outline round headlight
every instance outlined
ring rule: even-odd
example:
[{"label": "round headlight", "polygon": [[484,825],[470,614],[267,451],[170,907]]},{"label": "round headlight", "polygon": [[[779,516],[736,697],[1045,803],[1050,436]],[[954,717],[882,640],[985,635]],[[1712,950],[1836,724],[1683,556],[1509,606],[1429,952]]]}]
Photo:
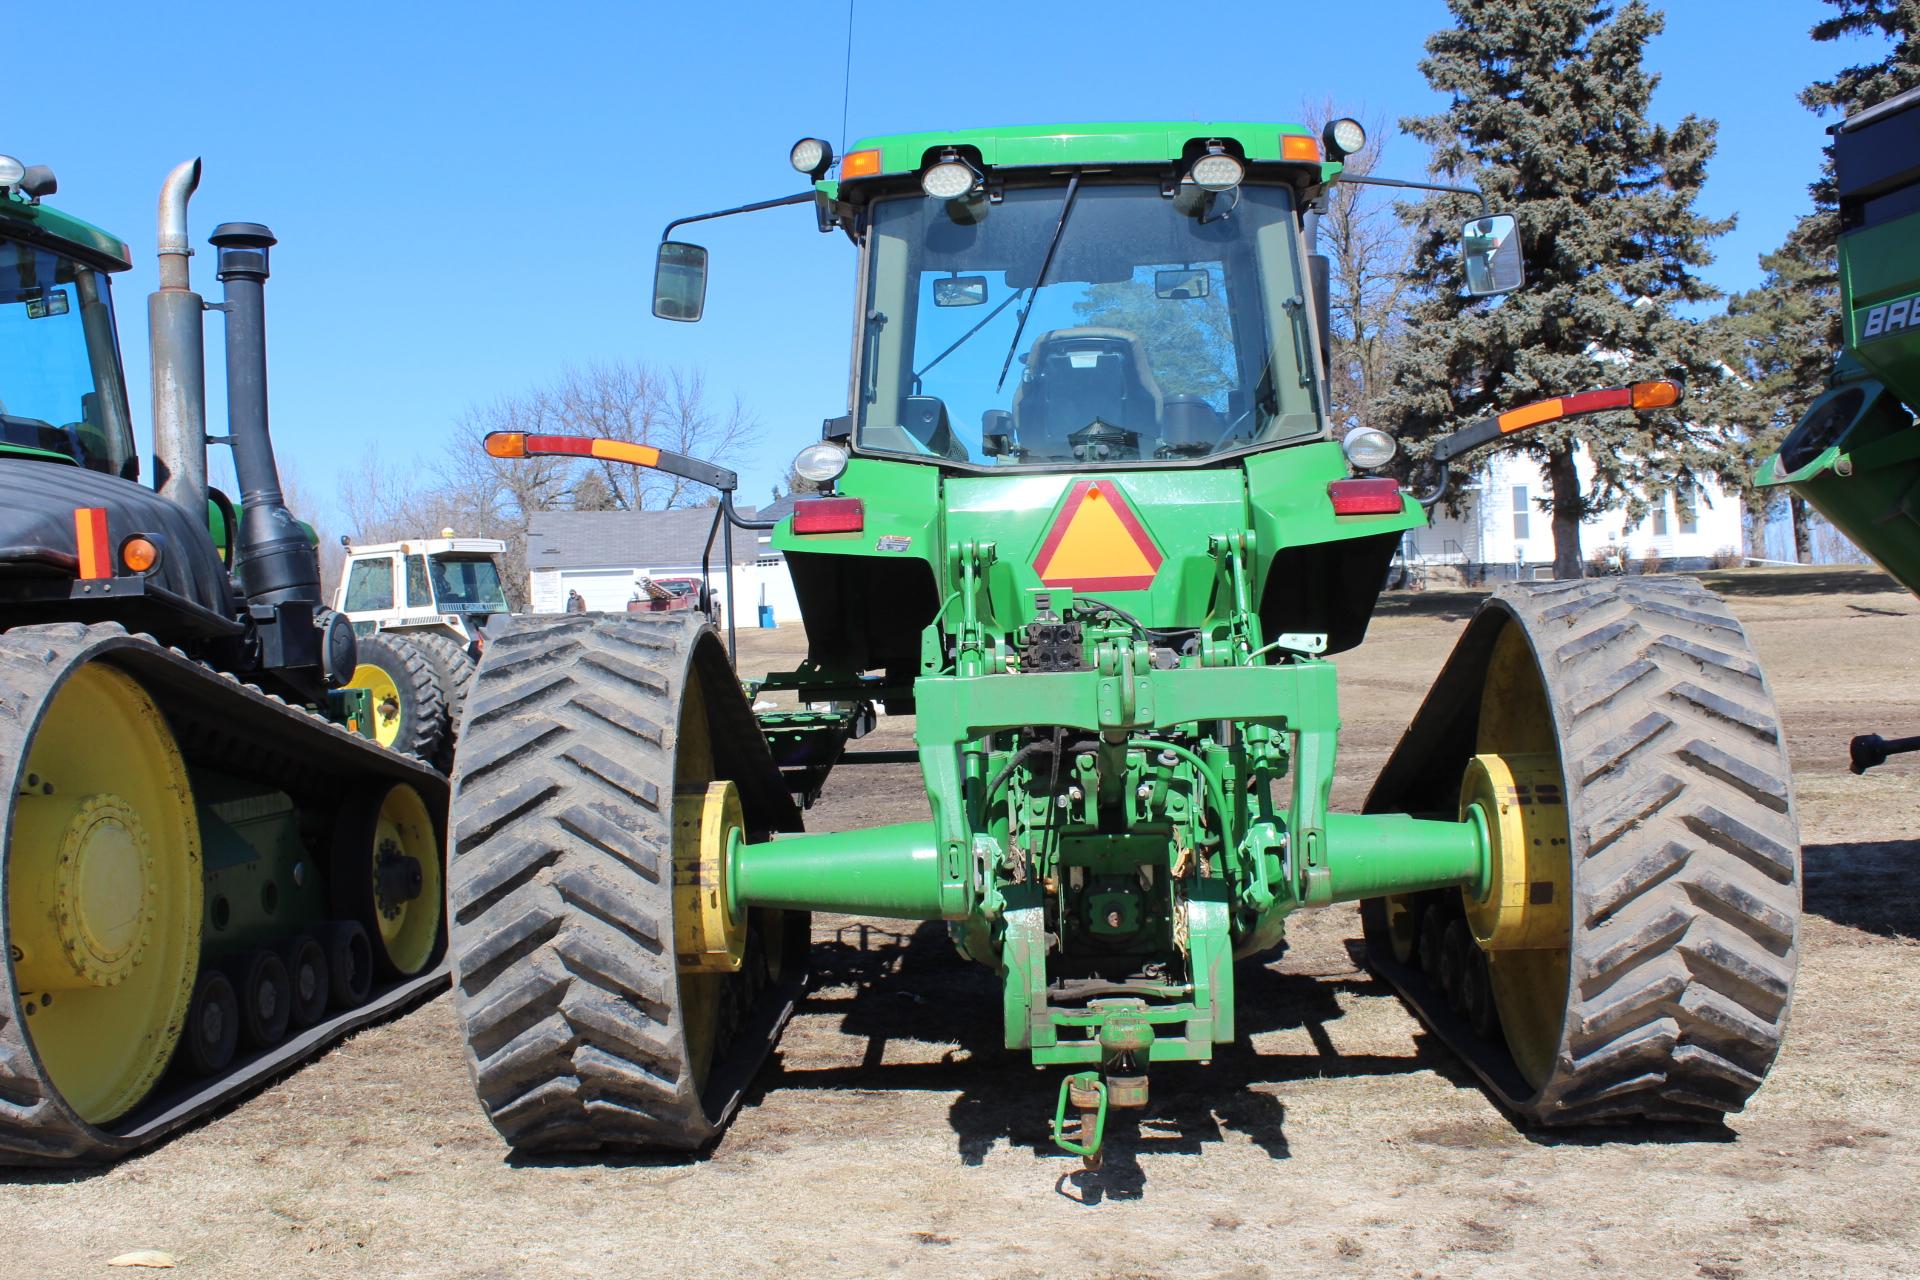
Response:
[{"label": "round headlight", "polygon": [[1195,161],[1188,175],[1195,184],[1204,190],[1217,192],[1231,189],[1241,182],[1245,173],[1244,164],[1234,156],[1221,151],[1202,156]]},{"label": "round headlight", "polygon": [[16,187],[24,178],[26,171],[25,166],[18,160],[10,156],[0,155],[0,189]]},{"label": "round headlight", "polygon": [[1342,156],[1358,153],[1365,145],[1366,133],[1359,121],[1351,118],[1341,118],[1329,122],[1324,131],[1323,139],[1329,151],[1339,152]]},{"label": "round headlight", "polygon": [[812,483],[823,484],[832,482],[845,471],[848,461],[848,452],[832,442],[821,442],[805,447],[794,459],[792,469],[798,476]]},{"label": "round headlight", "polygon": [[977,184],[980,175],[966,161],[955,159],[947,159],[933,165],[923,173],[922,182],[923,192],[929,197],[945,200],[953,200],[969,194]]},{"label": "round headlight", "polygon": [[790,151],[790,160],[796,171],[816,177],[827,169],[833,161],[832,145],[821,139],[809,137],[797,141]]},{"label": "round headlight", "polygon": [[1398,451],[1396,438],[1376,428],[1358,427],[1347,433],[1342,441],[1342,447],[1350,464],[1360,470],[1377,470],[1391,463]]}]

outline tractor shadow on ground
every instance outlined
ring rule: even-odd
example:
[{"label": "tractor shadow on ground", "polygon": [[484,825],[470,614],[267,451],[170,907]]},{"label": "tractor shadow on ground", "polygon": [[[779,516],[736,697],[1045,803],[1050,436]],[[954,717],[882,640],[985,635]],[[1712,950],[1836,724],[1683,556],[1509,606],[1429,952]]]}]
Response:
[{"label": "tractor shadow on ground", "polygon": [[[1105,1167],[1090,1171],[1053,1145],[1049,1129],[1062,1071],[1034,1069],[1026,1053],[1003,1048],[1001,994],[996,977],[958,955],[940,923],[911,928],[851,922],[814,941],[814,983],[795,1017],[839,1016],[839,1031],[867,1040],[861,1063],[809,1068],[779,1057],[760,1073],[749,1106],[764,1092],[795,1088],[956,1092],[948,1117],[962,1164],[978,1166],[998,1143],[1072,1166],[1058,1180],[1059,1193],[1084,1202],[1141,1197],[1146,1181],[1140,1156],[1194,1154],[1236,1132],[1277,1160],[1289,1156],[1280,1086],[1303,1079],[1433,1072],[1465,1089],[1474,1079],[1433,1037],[1421,1031],[1411,1055],[1340,1055],[1324,1027],[1344,1015],[1336,998],[1344,993],[1388,997],[1391,989],[1367,975],[1324,977],[1284,973],[1270,964],[1244,963],[1236,968],[1238,1039],[1220,1047],[1211,1065],[1163,1064],[1153,1069],[1151,1103],[1141,1113],[1113,1112],[1109,1115]],[[1310,1053],[1261,1053],[1251,1047],[1252,1036],[1302,1029],[1315,1049]]]},{"label": "tractor shadow on ground", "polygon": [[1778,597],[1829,595],[1857,595],[1883,592],[1911,599],[1905,589],[1890,576],[1865,566],[1848,568],[1824,569],[1772,569],[1750,568],[1733,571],[1710,570],[1680,575],[1696,577],[1710,589],[1724,596]]},{"label": "tractor shadow on ground", "polygon": [[1830,922],[1886,937],[1910,939],[1920,935],[1920,839],[1817,844],[1806,846],[1803,852],[1803,909]]}]

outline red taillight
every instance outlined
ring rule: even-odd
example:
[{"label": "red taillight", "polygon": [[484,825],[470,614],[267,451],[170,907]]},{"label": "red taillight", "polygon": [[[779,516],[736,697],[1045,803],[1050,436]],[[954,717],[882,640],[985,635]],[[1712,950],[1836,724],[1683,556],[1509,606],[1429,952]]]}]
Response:
[{"label": "red taillight", "polygon": [[805,498],[794,503],[792,531],[797,534],[811,534],[861,532],[864,527],[864,504],[862,499],[856,497]]},{"label": "red taillight", "polygon": [[1402,511],[1404,503],[1398,480],[1392,478],[1373,477],[1369,478],[1351,478],[1330,482],[1328,489],[1336,515],[1396,514]]}]

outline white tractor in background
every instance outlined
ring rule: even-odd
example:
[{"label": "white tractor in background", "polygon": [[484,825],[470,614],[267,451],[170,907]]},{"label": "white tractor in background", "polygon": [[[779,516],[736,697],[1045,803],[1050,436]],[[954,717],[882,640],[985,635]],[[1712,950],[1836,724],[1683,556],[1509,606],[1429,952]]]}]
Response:
[{"label": "white tractor in background", "polygon": [[343,537],[346,556],[333,608],[351,619],[358,641],[358,664],[349,686],[372,690],[376,737],[382,744],[412,753],[444,770],[450,767],[460,712],[490,617],[510,612],[498,566],[506,543],[494,539],[456,538],[449,527],[437,537],[355,547]]}]

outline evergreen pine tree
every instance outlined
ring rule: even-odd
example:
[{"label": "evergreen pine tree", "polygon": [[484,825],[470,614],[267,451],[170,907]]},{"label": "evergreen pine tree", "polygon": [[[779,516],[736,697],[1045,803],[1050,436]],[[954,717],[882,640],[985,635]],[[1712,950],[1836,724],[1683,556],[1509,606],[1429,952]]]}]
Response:
[{"label": "evergreen pine tree", "polygon": [[[1492,302],[1464,297],[1454,235],[1461,220],[1479,213],[1478,203],[1460,196],[1429,200],[1407,211],[1422,221],[1413,274],[1422,296],[1414,308],[1391,408],[1403,436],[1416,440],[1520,403],[1626,381],[1676,375],[1690,382],[1708,374],[1697,326],[1674,315],[1673,306],[1719,296],[1697,271],[1712,260],[1708,242],[1732,226],[1693,207],[1715,147],[1716,123],[1689,115],[1671,129],[1648,120],[1648,102],[1659,79],[1642,65],[1646,44],[1662,27],[1662,17],[1637,0],[1612,8],[1585,0],[1447,0],[1456,24],[1429,37],[1421,68],[1432,86],[1452,98],[1445,112],[1403,121],[1401,127],[1430,144],[1436,173],[1486,192],[1493,208],[1517,214],[1529,264],[1528,285]],[[1712,472],[1719,441],[1683,407],[1677,412],[1591,416],[1539,429],[1510,445],[1543,460],[1549,484],[1556,576],[1581,576],[1580,523],[1591,515],[1624,504],[1636,516],[1648,500]],[[1584,489],[1575,467],[1575,446],[1585,443],[1595,466],[1592,484]]]}]

